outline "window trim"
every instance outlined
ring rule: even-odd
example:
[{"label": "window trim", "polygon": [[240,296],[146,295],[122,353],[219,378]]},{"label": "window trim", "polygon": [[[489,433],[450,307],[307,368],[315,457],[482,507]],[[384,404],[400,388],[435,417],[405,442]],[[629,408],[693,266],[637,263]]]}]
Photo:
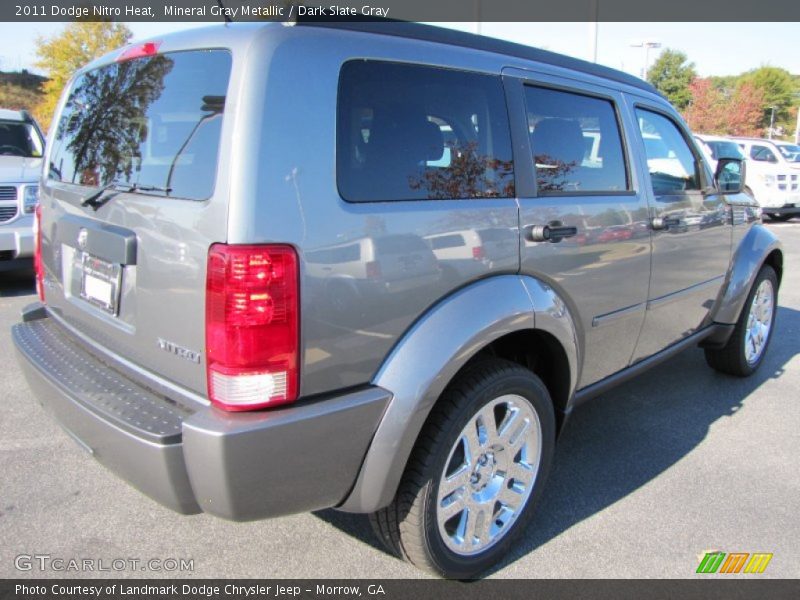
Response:
[{"label": "window trim", "polygon": [[[667,198],[688,195],[699,195],[706,196],[712,193],[720,193],[713,181],[708,181],[707,164],[695,144],[692,137],[674,116],[664,109],[643,102],[635,101],[632,106],[632,116],[635,129],[642,146],[642,156],[649,186],[649,190],[654,198]],[[653,186],[650,172],[647,166],[647,157],[642,134],[638,121],[637,111],[639,109],[656,114],[665,118],[674,125],[688,147],[695,161],[700,188],[695,190],[687,190],[679,194],[656,194]],[[698,168],[701,164],[703,168]]]},{"label": "window trim", "polygon": [[[430,202],[452,202],[456,201],[469,202],[483,201],[496,202],[513,200],[518,197],[519,176],[514,147],[513,118],[508,104],[508,100],[503,77],[501,73],[462,68],[425,62],[366,57],[349,58],[341,63],[337,76],[337,83],[334,131],[334,181],[337,194],[342,201],[353,206],[363,205]],[[513,196],[436,198],[409,198],[362,200],[351,200],[342,193],[339,174],[340,153],[339,148],[339,137],[341,128],[340,109],[343,90],[342,71],[351,63],[366,63],[413,67],[488,77],[496,80],[499,85],[503,100],[502,104],[505,110],[505,120],[508,130],[508,138],[513,171],[512,176],[515,192]]]},{"label": "window trim", "polygon": [[[587,197],[608,196],[624,197],[638,195],[634,188],[629,149],[619,103],[614,95],[580,87],[540,81],[530,78],[517,77],[520,83],[519,92],[523,110],[522,120],[523,128],[527,142],[527,150],[524,159],[530,166],[533,179],[534,192],[532,197],[570,197],[583,196]],[[528,110],[525,92],[525,87],[534,87],[572,94],[610,102],[619,135],[625,171],[626,189],[622,190],[598,190],[540,191],[536,182],[536,166],[533,160],[533,149],[530,143],[530,136],[528,130]]]}]

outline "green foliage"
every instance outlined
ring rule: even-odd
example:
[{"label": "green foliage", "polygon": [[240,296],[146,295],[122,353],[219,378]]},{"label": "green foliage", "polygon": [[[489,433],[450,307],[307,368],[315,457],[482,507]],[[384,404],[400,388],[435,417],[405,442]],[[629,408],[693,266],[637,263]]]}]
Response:
[{"label": "green foliage", "polygon": [[96,22],[81,22],[68,23],[63,31],[49,38],[38,38],[36,53],[38,58],[36,66],[48,73],[49,79],[44,86],[44,97],[38,111],[42,126],[46,128],[49,124],[62,91],[69,79],[77,69],[96,58],[127,43],[132,35],[128,27],[122,23]]},{"label": "green foliage", "polygon": [[37,108],[43,97],[42,85],[47,79],[24,70],[20,72],[0,72],[0,107],[15,110],[26,110],[33,114],[38,120]]},{"label": "green foliage", "polygon": [[762,112],[762,126],[769,127],[771,117],[771,107],[775,107],[775,126],[781,125],[787,128],[792,126],[790,109],[800,101],[796,95],[800,90],[796,79],[785,69],[774,67],[764,66],[741,75],[737,82],[737,88],[747,84],[753,88],[761,91],[763,97]]},{"label": "green foliage", "polygon": [[680,110],[687,107],[691,99],[690,85],[696,76],[694,63],[687,62],[687,56],[682,52],[670,49],[665,49],[649,70],[647,74],[648,81],[658,90],[667,97],[670,102]]}]

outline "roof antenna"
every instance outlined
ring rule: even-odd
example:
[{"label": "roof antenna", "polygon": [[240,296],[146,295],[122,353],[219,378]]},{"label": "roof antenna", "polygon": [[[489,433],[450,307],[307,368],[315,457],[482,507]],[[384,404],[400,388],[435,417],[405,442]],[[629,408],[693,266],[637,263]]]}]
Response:
[{"label": "roof antenna", "polygon": [[227,10],[222,1],[223,0],[216,0],[218,5],[221,9],[222,15],[226,23],[230,23],[233,21],[232,20]]}]

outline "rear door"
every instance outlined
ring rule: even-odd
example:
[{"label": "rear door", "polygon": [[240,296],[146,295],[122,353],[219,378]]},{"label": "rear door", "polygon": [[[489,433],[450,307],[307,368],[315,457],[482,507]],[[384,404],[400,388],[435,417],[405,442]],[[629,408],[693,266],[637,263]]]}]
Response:
[{"label": "rear door", "polygon": [[[119,356],[138,368],[163,375],[168,380],[203,395],[206,389],[203,365],[205,267],[210,243],[226,240],[227,203],[216,176],[225,119],[226,101],[232,58],[227,50],[193,50],[146,56],[115,62],[79,75],[73,83],[57,122],[48,155],[49,170],[42,187],[46,301],[54,317],[94,345]],[[118,182],[102,194],[96,194],[99,187]]]},{"label": "rear door", "polygon": [[650,233],[647,227],[647,207],[628,152],[630,142],[623,126],[622,99],[616,90],[539,73],[506,69],[506,82],[513,117],[520,119],[513,130],[515,148],[521,151],[517,163],[520,198],[520,225],[523,230],[521,271],[552,285],[567,302],[583,339],[584,365],[579,384],[582,388],[628,366],[644,317],[650,266]]},{"label": "rear door", "polygon": [[652,271],[646,319],[633,360],[645,358],[694,332],[703,324],[724,282],[731,250],[731,222],[724,196],[715,192],[711,182],[711,175],[683,125],[661,108],[638,101],[633,107],[638,133],[637,142],[645,159],[644,169],[650,180],[646,187],[651,207],[651,226],[653,230],[653,248]]}]

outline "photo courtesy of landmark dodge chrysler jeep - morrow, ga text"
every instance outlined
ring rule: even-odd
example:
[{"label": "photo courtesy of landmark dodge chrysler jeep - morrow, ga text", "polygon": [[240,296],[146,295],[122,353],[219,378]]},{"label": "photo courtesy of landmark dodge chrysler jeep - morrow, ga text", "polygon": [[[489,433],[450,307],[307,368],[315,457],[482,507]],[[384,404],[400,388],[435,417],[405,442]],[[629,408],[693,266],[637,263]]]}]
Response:
[{"label": "photo courtesy of landmark dodge chrysler jeep - morrow, ga text", "polygon": [[40,301],[28,307],[12,332],[20,362],[36,398],[96,459],[153,499],[185,515],[202,511],[231,520],[251,520],[331,507],[370,515],[376,532],[390,550],[422,568],[449,577],[472,578],[497,562],[525,529],[548,477],[558,435],[576,405],[687,347],[701,344],[711,367],[731,375],[748,376],[762,364],[772,334],[783,265],[779,241],[759,223],[757,205],[742,189],[742,159],[721,157],[712,172],[676,111],[647,83],[615,70],[532,48],[411,23],[299,23],[294,26],[237,23],[178,33],[111,53],[77,72],[62,96],[49,136],[39,205],[36,268]]}]

